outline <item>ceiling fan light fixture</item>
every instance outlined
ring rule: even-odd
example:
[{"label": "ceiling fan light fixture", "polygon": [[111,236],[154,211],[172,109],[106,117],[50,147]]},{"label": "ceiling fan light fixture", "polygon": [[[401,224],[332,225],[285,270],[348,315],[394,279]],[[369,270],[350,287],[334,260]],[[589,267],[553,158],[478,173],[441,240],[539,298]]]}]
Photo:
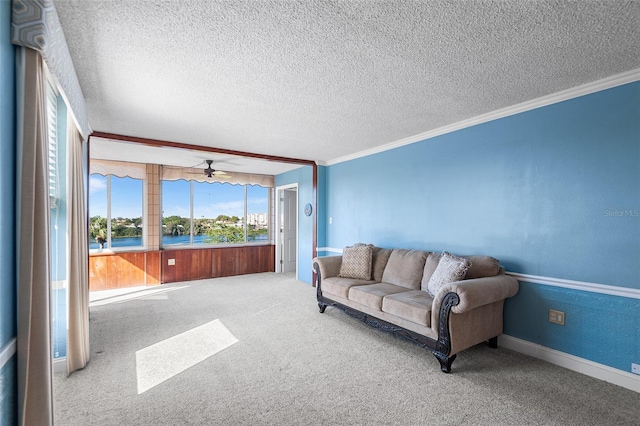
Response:
[{"label": "ceiling fan light fixture", "polygon": [[208,166],[205,170],[204,168],[204,173],[207,177],[212,178],[214,175],[218,177],[226,178],[230,178],[230,176],[228,176],[226,172],[218,170],[216,170],[211,167],[212,165],[213,160],[205,160]]}]

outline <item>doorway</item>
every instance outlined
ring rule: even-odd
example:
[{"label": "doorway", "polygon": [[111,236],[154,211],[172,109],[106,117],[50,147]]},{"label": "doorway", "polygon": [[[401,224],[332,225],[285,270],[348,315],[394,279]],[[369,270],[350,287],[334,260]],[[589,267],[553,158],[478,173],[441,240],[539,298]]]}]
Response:
[{"label": "doorway", "polygon": [[277,187],[277,210],[276,214],[277,220],[276,249],[276,262],[275,269],[277,273],[282,273],[295,272],[297,279],[297,262],[298,200],[298,188],[297,184]]}]

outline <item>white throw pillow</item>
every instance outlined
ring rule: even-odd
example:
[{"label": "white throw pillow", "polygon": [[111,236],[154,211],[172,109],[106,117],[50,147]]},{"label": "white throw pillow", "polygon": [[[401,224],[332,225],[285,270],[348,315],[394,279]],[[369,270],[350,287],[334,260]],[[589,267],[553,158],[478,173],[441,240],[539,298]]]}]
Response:
[{"label": "white throw pillow", "polygon": [[453,282],[458,281],[464,278],[467,271],[471,265],[468,259],[453,255],[447,252],[443,252],[436,269],[428,282],[428,292],[431,296],[435,297],[439,290],[446,285]]}]

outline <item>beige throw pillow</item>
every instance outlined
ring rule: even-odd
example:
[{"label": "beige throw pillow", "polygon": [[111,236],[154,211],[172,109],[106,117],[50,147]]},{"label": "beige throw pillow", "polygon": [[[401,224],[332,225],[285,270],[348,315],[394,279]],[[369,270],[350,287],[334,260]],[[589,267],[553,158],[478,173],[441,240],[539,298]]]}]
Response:
[{"label": "beige throw pillow", "polygon": [[428,292],[428,284],[431,277],[435,271],[442,256],[442,253],[432,252],[428,256],[426,260],[421,283],[421,290]]},{"label": "beige throw pillow", "polygon": [[372,257],[373,249],[373,245],[367,244],[355,244],[357,245],[347,247],[343,250],[341,267],[338,277],[366,280],[371,280]]},{"label": "beige throw pillow", "polygon": [[478,255],[473,256],[463,256],[470,261],[471,265],[469,269],[466,273],[465,279],[470,279],[497,276],[500,270],[500,265],[498,260],[490,256]]},{"label": "beige throw pillow", "polygon": [[420,284],[426,260],[428,254],[427,251],[403,249],[393,249],[382,275],[382,282],[409,288],[416,290],[420,289]]},{"label": "beige throw pillow", "polygon": [[446,285],[453,282],[458,281],[464,278],[466,273],[470,266],[470,260],[454,255],[444,251],[435,271],[428,282],[428,293],[435,297],[439,290]]}]

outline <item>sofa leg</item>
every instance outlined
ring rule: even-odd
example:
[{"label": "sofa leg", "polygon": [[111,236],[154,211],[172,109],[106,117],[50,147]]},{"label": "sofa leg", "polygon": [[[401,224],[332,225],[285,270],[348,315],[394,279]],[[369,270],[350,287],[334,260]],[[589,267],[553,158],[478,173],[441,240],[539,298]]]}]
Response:
[{"label": "sofa leg", "polygon": [[440,363],[442,372],[446,373],[450,373],[451,371],[451,366],[456,357],[456,355],[449,357],[440,353],[436,352],[434,352],[434,356],[437,358]]},{"label": "sofa leg", "polygon": [[319,308],[319,312],[322,313],[324,313],[327,306],[326,304],[318,303]]},{"label": "sofa leg", "polygon": [[498,336],[491,338],[487,341],[488,346],[491,348],[496,349],[498,346]]}]

